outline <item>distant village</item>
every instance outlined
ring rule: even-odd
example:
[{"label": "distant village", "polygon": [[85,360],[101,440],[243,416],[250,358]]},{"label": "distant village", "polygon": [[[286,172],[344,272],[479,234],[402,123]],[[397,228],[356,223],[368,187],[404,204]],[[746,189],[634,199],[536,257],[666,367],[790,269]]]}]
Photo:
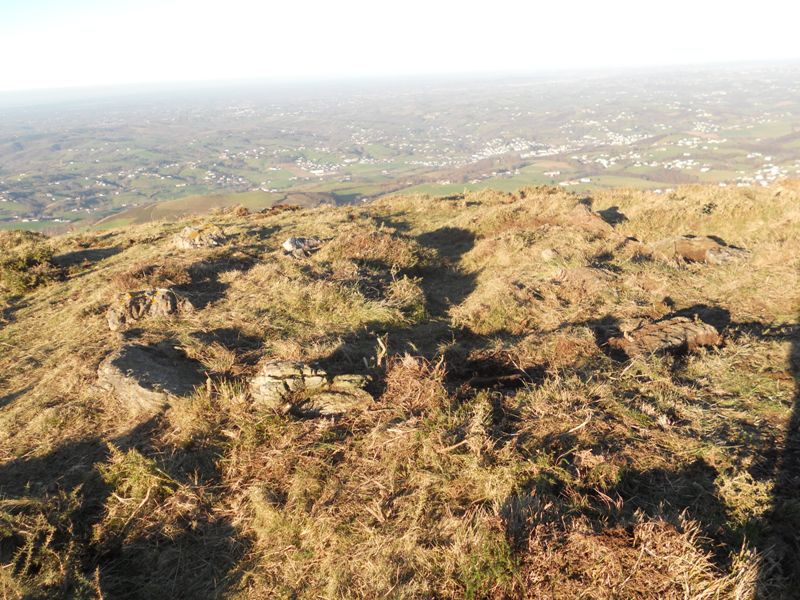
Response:
[{"label": "distant village", "polygon": [[[591,95],[574,92],[562,101],[555,95],[531,104],[522,88],[493,103],[480,100],[456,110],[430,100],[428,109],[415,112],[408,100],[360,98],[293,106],[241,102],[196,110],[194,136],[177,109],[141,115],[154,125],[152,133],[132,135],[120,125],[104,125],[104,139],[61,131],[46,121],[35,139],[59,139],[47,148],[9,132],[8,123],[0,129],[0,224],[63,223],[100,217],[133,206],[190,195],[251,191],[275,195],[289,190],[352,191],[347,197],[369,198],[357,190],[393,181],[430,182],[425,189],[434,192],[439,187],[490,185],[493,180],[508,179],[520,185],[546,183],[566,188],[634,186],[666,194],[682,183],[710,183],[723,187],[767,186],[786,177],[800,177],[800,149],[794,127],[800,128],[800,100],[789,106],[778,102],[788,91],[775,84],[776,109],[740,110],[736,89],[700,90],[671,91],[667,98],[651,97],[636,89],[618,89],[610,84]],[[86,115],[72,126],[89,127],[92,115]],[[179,130],[184,137],[176,147],[171,131]]]}]

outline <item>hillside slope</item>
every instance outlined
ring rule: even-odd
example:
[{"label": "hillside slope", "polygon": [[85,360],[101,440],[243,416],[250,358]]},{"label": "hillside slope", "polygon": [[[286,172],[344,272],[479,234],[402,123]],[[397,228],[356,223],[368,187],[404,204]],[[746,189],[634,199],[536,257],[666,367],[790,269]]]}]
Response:
[{"label": "hillside slope", "polygon": [[260,191],[224,194],[191,196],[171,200],[156,202],[115,213],[98,221],[92,225],[92,229],[104,229],[119,228],[131,225],[139,225],[161,220],[179,220],[210,212],[214,209],[242,206],[251,210],[258,210],[278,204],[288,204],[306,207],[314,207],[324,203],[335,204],[333,197],[312,193],[272,193]]},{"label": "hillside slope", "polygon": [[[250,213],[231,210],[185,222],[161,222],[96,234],[6,240],[2,277],[6,292],[0,322],[0,591],[7,598],[578,598],[791,598],[798,592],[798,363],[800,359],[800,187],[790,182],[758,191],[689,187],[667,196],[633,191],[600,192],[589,199],[547,187],[507,194],[488,191],[442,199],[414,196],[389,198],[368,205]],[[272,360],[306,364],[304,388],[282,378],[279,396],[259,397],[273,372],[289,365]],[[220,246],[179,248],[174,239],[189,224],[197,240],[215,224],[225,237]],[[280,246],[290,236],[318,237],[322,247],[288,256]],[[129,356],[161,356],[155,363],[131,361],[116,381],[105,370],[121,361],[120,349]],[[191,371],[199,384],[190,392],[170,385]],[[337,390],[335,381],[360,382],[366,378],[364,391]],[[327,381],[324,393],[312,391],[311,375]],[[153,288],[162,300],[128,294]]]}]

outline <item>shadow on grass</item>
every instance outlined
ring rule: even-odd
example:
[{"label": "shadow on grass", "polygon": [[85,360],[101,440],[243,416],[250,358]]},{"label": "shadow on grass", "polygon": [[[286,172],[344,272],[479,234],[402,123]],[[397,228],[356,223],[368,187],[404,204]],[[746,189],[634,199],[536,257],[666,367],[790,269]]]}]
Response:
[{"label": "shadow on grass", "polygon": [[15,322],[15,313],[29,306],[29,303],[19,296],[8,298],[8,306],[0,306],[0,331],[5,325]]},{"label": "shadow on grass", "polygon": [[[247,552],[248,542],[238,534],[226,517],[219,515],[209,506],[196,506],[176,522],[157,525],[144,532],[131,531],[127,523],[120,534],[96,538],[96,526],[102,522],[106,504],[114,492],[101,476],[100,468],[110,457],[109,445],[97,436],[61,445],[44,456],[15,459],[0,466],[0,541],[0,562],[6,570],[37,578],[38,556],[56,553],[63,566],[72,561],[88,582],[94,580],[101,597],[135,599],[163,597],[176,598],[217,598],[239,578],[235,567]],[[160,471],[177,483],[189,486],[213,487],[220,483],[216,465],[221,450],[213,444],[194,442],[166,454],[153,443],[160,429],[160,415],[156,415],[110,442],[120,451],[134,450],[154,459]],[[61,573],[42,573],[45,582],[35,597],[71,598],[82,589],[79,577],[63,567]],[[14,529],[14,519],[27,516],[26,524],[41,518],[50,523],[53,531],[50,537],[37,539],[33,548],[23,547],[24,533]],[[73,503],[64,509],[64,498],[76,498]]]},{"label": "shadow on grass", "polygon": [[[528,537],[543,517],[538,511],[551,504],[561,517],[571,514],[586,516],[599,534],[617,527],[629,528],[641,514],[670,522],[680,531],[683,517],[699,524],[702,543],[711,554],[714,564],[723,571],[732,567],[731,561],[743,544],[758,550],[761,557],[757,598],[800,599],[800,325],[774,325],[755,321],[739,322],[733,320],[728,310],[715,306],[699,304],[667,314],[663,319],[682,316],[712,324],[722,332],[730,345],[749,338],[761,341],[791,342],[790,363],[795,383],[791,417],[784,436],[765,419],[753,420],[732,415],[714,421],[712,429],[687,434],[699,436],[712,447],[723,447],[737,471],[750,477],[760,487],[773,481],[769,510],[764,514],[737,514],[728,494],[749,492],[720,491],[720,479],[727,475],[702,458],[677,468],[622,469],[618,481],[609,487],[576,485],[568,478],[544,486],[538,479],[528,485],[536,488],[535,497],[515,492],[504,504],[509,545],[524,551]],[[705,382],[692,380],[685,371],[686,358],[679,355],[671,362],[673,382],[697,390],[697,401],[711,411],[719,400]],[[620,334],[620,322],[613,314],[576,325],[592,328],[598,345],[608,354],[607,340]],[[571,454],[579,445],[577,440],[557,437],[552,440],[542,440],[538,446],[559,457],[559,469],[575,469]],[[607,435],[595,441],[604,451],[621,452]],[[630,399],[639,398],[639,392],[632,389]],[[676,420],[672,426],[681,427],[682,423]],[[625,356],[611,356],[624,362]]]},{"label": "shadow on grass", "polygon": [[260,358],[260,351],[264,344],[263,337],[248,334],[238,328],[230,327],[212,329],[208,331],[196,331],[189,335],[207,346],[217,344],[229,351],[236,352],[237,362],[247,366],[251,366],[257,363]]},{"label": "shadow on grass", "polygon": [[10,404],[27,393],[34,386],[30,385],[14,392],[9,393],[0,397],[0,409],[1,409]]},{"label": "shadow on grass", "polygon": [[597,211],[597,214],[607,223],[613,226],[626,222],[628,219],[626,215],[620,211],[618,206],[611,206],[609,208]]},{"label": "shadow on grass", "polygon": [[[449,317],[450,308],[463,302],[476,288],[476,275],[462,271],[459,260],[474,247],[475,233],[462,228],[444,227],[415,237],[422,246],[434,250],[442,263],[430,269],[419,269],[422,276],[420,283],[425,297],[426,318],[422,323],[391,327],[379,322],[367,324],[364,328],[345,337],[334,352],[317,363],[330,373],[359,371],[368,372],[373,376],[375,387],[369,391],[379,396],[383,390],[381,382],[385,375],[385,363],[375,365],[379,337],[385,345],[385,356],[390,357],[407,353],[431,361],[444,357],[448,374],[447,384],[455,391],[464,387],[475,389],[498,388],[509,389],[519,387],[543,375],[542,369],[521,369],[508,358],[492,349],[498,343],[518,341],[519,336],[501,332],[489,336],[479,335],[466,328],[454,326]],[[393,228],[403,231],[409,229],[403,221],[390,221]],[[388,273],[388,265],[371,265],[377,270]]]},{"label": "shadow on grass", "polygon": [[224,297],[230,285],[220,280],[222,274],[233,271],[239,271],[246,272],[258,264],[258,259],[247,255],[232,255],[224,253],[195,263],[188,268],[188,272],[190,279],[189,283],[182,284],[174,286],[173,289],[187,298],[195,308],[202,309]]},{"label": "shadow on grass", "polygon": [[449,308],[459,304],[471,294],[476,289],[476,276],[462,271],[458,264],[461,258],[474,247],[475,239],[474,233],[466,229],[450,227],[443,227],[436,230],[419,235],[416,239],[422,246],[435,250],[444,263],[443,268],[436,268],[436,277],[423,277],[422,284],[428,303],[428,312],[434,317],[441,317],[445,316]]},{"label": "shadow on grass", "polygon": [[[517,366],[511,357],[503,354],[502,348],[519,341],[520,337],[506,332],[497,332],[490,335],[479,335],[467,328],[453,325],[449,313],[450,309],[464,301],[476,288],[476,276],[461,269],[459,263],[462,256],[473,248],[475,240],[473,232],[460,228],[444,227],[415,237],[422,246],[434,250],[439,260],[436,266],[412,269],[414,275],[421,275],[420,285],[424,293],[426,318],[421,322],[404,325],[389,325],[383,322],[371,322],[343,337],[335,350],[314,364],[332,374],[357,372],[370,375],[372,379],[369,389],[373,396],[380,397],[385,389],[386,370],[391,358],[407,354],[433,362],[444,359],[447,371],[446,387],[459,398],[482,389],[512,390],[544,378],[544,369],[531,365]],[[389,265],[370,263],[371,272],[389,277]],[[402,232],[408,229],[404,221],[383,221]],[[383,282],[371,281],[374,285],[374,295],[380,297]],[[376,362],[377,355],[382,355],[383,360]]]},{"label": "shadow on grass", "polygon": [[121,253],[124,249],[120,246],[114,246],[105,248],[92,248],[74,251],[59,255],[53,259],[55,264],[61,267],[65,268],[88,263],[96,263]]},{"label": "shadow on grass", "polygon": [[800,598],[800,329],[795,329],[788,361],[796,383],[791,415],[782,444],[782,453],[779,459],[772,496],[772,504],[763,521],[763,536],[759,546],[762,556],[758,595],[760,599],[782,598],[789,599]]}]

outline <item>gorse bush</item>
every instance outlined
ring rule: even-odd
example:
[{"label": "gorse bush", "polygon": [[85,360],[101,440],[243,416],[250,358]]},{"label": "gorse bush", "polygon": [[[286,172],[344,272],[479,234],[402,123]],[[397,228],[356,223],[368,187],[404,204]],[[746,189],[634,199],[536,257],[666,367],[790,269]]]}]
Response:
[{"label": "gorse bush", "polygon": [[40,285],[57,278],[60,272],[58,268],[53,262],[53,252],[44,235],[32,232],[20,231],[0,232],[0,293],[15,294],[21,294]]}]

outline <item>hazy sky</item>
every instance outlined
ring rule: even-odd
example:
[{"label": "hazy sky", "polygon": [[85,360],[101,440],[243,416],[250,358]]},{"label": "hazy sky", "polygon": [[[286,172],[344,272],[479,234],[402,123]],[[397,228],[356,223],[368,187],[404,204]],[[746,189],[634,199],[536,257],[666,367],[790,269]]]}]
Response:
[{"label": "hazy sky", "polygon": [[267,1],[223,0],[0,0],[0,90],[134,83],[249,78],[311,79],[360,76],[479,72],[534,71],[564,68],[618,67],[800,58],[797,30],[800,20],[800,1],[753,0],[637,0],[575,1],[494,0],[481,2],[441,0],[295,0]]}]

